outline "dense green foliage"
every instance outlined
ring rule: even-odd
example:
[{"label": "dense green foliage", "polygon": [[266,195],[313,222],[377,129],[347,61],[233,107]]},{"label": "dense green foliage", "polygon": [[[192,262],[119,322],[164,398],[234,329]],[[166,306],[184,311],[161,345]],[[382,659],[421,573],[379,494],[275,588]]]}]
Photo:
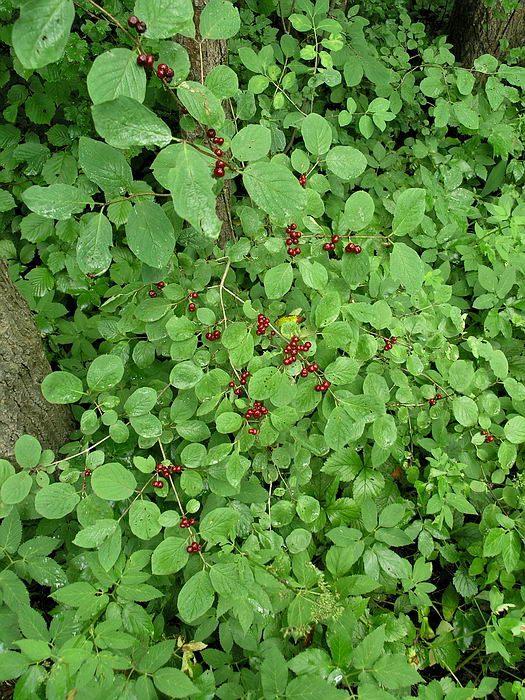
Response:
[{"label": "dense green foliage", "polygon": [[[522,682],[525,632],[524,537],[525,353],[524,68],[482,55],[471,71],[458,66],[444,37],[434,38],[397,3],[372,2],[329,13],[326,0],[248,0],[239,8],[225,0],[211,0],[199,21],[204,40],[229,39],[230,65],[214,67],[202,83],[188,80],[189,57],[172,35],[194,35],[191,1],[137,0],[135,7],[112,0],[103,9],[89,0],[1,0],[1,86],[6,99],[0,131],[0,253],[34,313],[55,370],[41,387],[49,402],[70,404],[79,427],[57,456],[26,435],[16,443],[16,465],[0,460],[0,617],[0,680],[17,679],[14,700],[84,700],[178,698],[326,700],[525,698]],[[219,249],[216,195],[228,180],[234,238]],[[140,51],[174,68],[171,84],[136,63]],[[224,141],[225,178],[215,177],[210,128]],[[296,223],[301,254],[288,256],[285,230]],[[283,350],[295,335],[303,349],[285,366]],[[126,27],[131,9],[148,27],[141,36]]]}]

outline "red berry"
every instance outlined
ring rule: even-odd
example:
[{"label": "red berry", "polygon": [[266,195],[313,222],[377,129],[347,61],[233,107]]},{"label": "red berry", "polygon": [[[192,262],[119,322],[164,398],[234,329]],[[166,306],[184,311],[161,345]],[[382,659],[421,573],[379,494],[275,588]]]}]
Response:
[{"label": "red berry", "polygon": [[247,381],[246,379],[242,378],[239,381],[240,385],[246,385]]},{"label": "red berry", "polygon": [[161,463],[158,463],[155,468],[157,472],[158,471],[161,471],[164,467],[165,466]]},{"label": "red berry", "polygon": [[319,369],[319,365],[316,363],[313,363],[311,366],[313,369],[309,371],[318,371]]},{"label": "red berry", "polygon": [[217,137],[213,139],[213,143],[218,145],[221,146],[224,144],[224,138],[220,137]]},{"label": "red berry", "polygon": [[236,385],[234,381],[230,381],[228,384],[229,387],[231,388],[235,388]]},{"label": "red berry", "polygon": [[137,56],[137,64],[140,66],[146,66],[147,64],[148,59],[148,55],[147,55],[143,53]]},{"label": "red berry", "polygon": [[436,400],[434,399],[429,399],[429,404],[432,406],[436,405]]},{"label": "red berry", "polygon": [[301,248],[297,247],[295,249],[295,254],[297,255],[301,253]]},{"label": "red berry", "polygon": [[398,339],[396,336],[392,336],[390,339],[390,343],[392,344],[396,344],[398,340]]},{"label": "red berry", "polygon": [[209,138],[214,138],[216,134],[216,131],[213,129],[211,128],[207,130],[206,135]]},{"label": "red berry", "polygon": [[339,242],[340,240],[340,236],[338,235],[332,235],[331,240],[334,244]]},{"label": "red berry", "polygon": [[288,239],[285,239],[285,244],[288,246],[290,246],[294,244],[296,242],[292,239],[290,238],[286,238]]},{"label": "red berry", "polygon": [[155,62],[155,58],[153,55],[149,54],[147,55],[146,66],[148,68],[152,68]]},{"label": "red berry", "polygon": [[180,528],[185,528],[189,527],[189,523],[187,519],[187,518],[183,517],[180,523]]},{"label": "red berry", "polygon": [[139,21],[136,26],[136,31],[141,34],[145,33],[147,29],[147,26],[145,22]]},{"label": "red berry", "polygon": [[248,428],[248,433],[252,435],[257,435],[259,431],[255,428],[250,428],[249,430]]},{"label": "red berry", "polygon": [[219,178],[220,178],[224,177],[225,173],[225,170],[222,168],[218,168],[217,166],[214,170],[214,175]]},{"label": "red berry", "polygon": [[157,297],[157,293],[153,290],[150,290],[148,293],[148,295],[152,298],[153,298]]},{"label": "red berry", "polygon": [[213,334],[208,332],[205,334],[205,338],[210,341],[213,340]]},{"label": "red berry", "polygon": [[165,74],[165,80],[170,83],[174,76],[174,70],[170,67],[168,65],[168,67]]},{"label": "red berry", "polygon": [[292,256],[293,258],[295,255],[295,248],[288,248],[287,251],[288,255]]},{"label": "red berry", "polygon": [[241,372],[241,377],[245,379],[249,377],[250,376],[250,372],[248,371],[245,371]]},{"label": "red berry", "polygon": [[188,521],[190,525],[194,525],[196,522],[197,521],[193,518],[189,518]]},{"label": "red berry", "polygon": [[309,373],[308,374],[308,370],[303,368],[300,373],[301,376],[303,377],[307,377]]},{"label": "red berry", "polygon": [[276,335],[276,331],[272,330],[270,333],[271,338],[272,337]]},{"label": "red berry", "polygon": [[222,160],[217,160],[215,166],[215,168],[220,168],[224,169],[226,165],[226,163]]},{"label": "red berry", "polygon": [[172,473],[182,473],[184,469],[183,468],[181,465],[172,465],[170,469],[171,469]]},{"label": "red berry", "polygon": [[236,396],[241,396],[243,393],[243,389],[239,387],[239,388],[234,389],[234,394],[238,395]]},{"label": "red berry", "polygon": [[362,250],[361,246],[360,245],[356,245],[354,249],[354,253],[356,254],[360,254]]},{"label": "red berry", "polygon": [[345,247],[345,251],[353,253],[355,250],[355,245],[353,242],[349,242]]},{"label": "red berry", "polygon": [[494,440],[494,436],[490,435],[487,435],[485,438],[485,442],[488,443],[493,442]]},{"label": "red berry", "polygon": [[194,552],[193,545],[189,545],[186,547],[186,551],[189,553],[193,553]]},{"label": "red berry", "polygon": [[326,243],[323,245],[323,249],[326,251],[330,251],[331,249],[331,245],[330,243]]},{"label": "red berry", "polygon": [[308,351],[311,347],[311,342],[307,341],[304,345],[305,350]]},{"label": "red berry", "polygon": [[155,284],[155,286],[159,289],[163,289],[166,285],[164,281],[162,281]]},{"label": "red berry", "polygon": [[253,411],[253,417],[256,418],[261,418],[262,414],[262,411],[258,409],[257,409]]},{"label": "red berry", "polygon": [[214,149],[214,154],[218,157],[222,156],[223,155],[223,151],[221,149],[217,148],[218,149]]},{"label": "red berry", "polygon": [[219,330],[215,330],[213,334],[215,340],[220,339],[221,335],[221,332]]},{"label": "red berry", "polygon": [[386,342],[383,348],[383,350],[387,351],[391,350],[393,346],[392,345],[390,342]]},{"label": "red berry", "polygon": [[83,471],[83,475],[86,477],[88,477],[92,475],[92,470],[88,469],[86,469]]},{"label": "red berry", "polygon": [[290,225],[289,223],[289,228],[292,230],[296,230],[297,228],[297,224],[295,223],[291,223]]},{"label": "red berry", "polygon": [[488,434],[487,431],[483,430],[481,431],[481,435],[485,435],[484,436]]},{"label": "red berry", "polygon": [[438,400],[442,399],[442,395],[440,394],[436,394],[434,398],[437,400]]},{"label": "red berry", "polygon": [[152,487],[157,488],[161,488],[164,486],[164,482],[160,480],[154,480],[152,483]]},{"label": "red berry", "polygon": [[322,391],[322,386],[319,384],[315,386],[315,391],[320,392]]},{"label": "red berry", "polygon": [[158,65],[156,72],[157,76],[159,79],[163,79],[165,76],[168,69],[167,65],[163,63],[162,63]]},{"label": "red berry", "polygon": [[197,299],[199,297],[199,293],[195,291],[192,291],[189,296],[193,299]]},{"label": "red berry", "polygon": [[132,15],[129,17],[128,18],[127,23],[130,28],[135,28],[139,22],[138,18],[136,16]]},{"label": "red berry", "polygon": [[195,541],[192,545],[192,550],[195,554],[196,553],[200,552],[202,548],[200,544],[196,542]]},{"label": "red berry", "polygon": [[189,311],[192,312],[196,311],[197,306],[193,303],[190,303],[188,306]]}]

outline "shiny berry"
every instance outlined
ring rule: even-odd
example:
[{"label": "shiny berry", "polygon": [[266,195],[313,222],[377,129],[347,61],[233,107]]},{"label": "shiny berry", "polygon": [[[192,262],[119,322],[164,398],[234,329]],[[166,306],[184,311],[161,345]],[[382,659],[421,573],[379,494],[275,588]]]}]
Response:
[{"label": "shiny berry", "polygon": [[163,289],[166,285],[164,281],[162,281],[155,284],[155,286],[159,289]]},{"label": "shiny berry", "polygon": [[147,55],[146,63],[146,67],[148,68],[152,68],[155,62],[155,58],[153,55],[149,54],[150,55]]},{"label": "shiny berry", "polygon": [[161,488],[164,486],[164,482],[160,480],[154,480],[152,483],[152,487],[157,488]]},{"label": "shiny berry", "polygon": [[215,340],[220,339],[221,336],[221,332],[219,330],[215,330],[213,334],[213,336]]},{"label": "shiny berry", "polygon": [[429,399],[429,404],[432,406],[436,405],[436,400],[434,399]]},{"label": "shiny berry", "polygon": [[302,369],[300,373],[301,376],[303,377],[307,377],[308,375],[309,374],[307,369]]},{"label": "shiny berry", "polygon": [[128,18],[127,22],[129,27],[131,28],[135,28],[139,22],[139,20],[136,16],[132,15]]},{"label": "shiny berry", "polygon": [[214,149],[214,154],[218,157],[222,156],[223,155],[223,151],[221,149],[217,148],[218,149]]},{"label": "shiny berry", "polygon": [[234,394],[238,396],[241,396],[243,393],[243,389],[239,387],[239,388],[234,389]]},{"label": "shiny berry", "polygon": [[182,473],[184,470],[182,466],[180,465],[172,465],[171,468],[172,473]]},{"label": "shiny berry", "polygon": [[221,160],[217,160],[215,166],[217,168],[225,169],[226,163],[225,162]]},{"label": "shiny berry", "polygon": [[174,70],[170,67],[168,65],[168,67],[165,74],[165,80],[170,83],[174,76]]},{"label": "shiny berry", "polygon": [[442,395],[440,394],[436,394],[434,398],[437,400],[438,400],[442,399]]},{"label": "shiny berry", "polygon": [[148,295],[152,298],[153,298],[157,297],[157,293],[153,290],[150,290],[148,293]]},{"label": "shiny berry", "polygon": [[356,254],[360,254],[362,251],[362,249],[360,245],[356,245],[354,249],[354,253]]},{"label": "shiny berry", "polygon": [[338,235],[332,235],[331,240],[334,244],[339,242],[340,240],[340,236]]},{"label": "shiny berry", "polygon": [[163,79],[165,76],[168,69],[167,65],[163,63],[162,63],[158,65],[156,72],[157,76],[159,79]]},{"label": "shiny berry", "polygon": [[392,344],[396,344],[398,342],[398,338],[396,336],[392,336],[390,339],[390,343]]},{"label": "shiny berry", "polygon": [[483,430],[481,431],[481,435],[485,436],[486,435],[488,434],[487,431]]},{"label": "shiny berry", "polygon": [[92,470],[88,469],[86,469],[83,471],[83,475],[86,477],[88,477],[92,475]]},{"label": "shiny berry", "polygon": [[242,377],[239,381],[240,385],[246,385],[247,381],[246,379],[242,379]]},{"label": "shiny berry", "polygon": [[234,381],[230,381],[228,384],[229,387],[231,388],[235,388],[236,385]]},{"label": "shiny berry", "polygon": [[315,391],[320,392],[323,390],[322,387],[322,385],[318,384],[319,385],[315,385]]},{"label": "shiny berry", "polygon": [[214,138],[216,134],[216,131],[213,129],[211,128],[207,130],[206,135],[209,138]]},{"label": "shiny berry", "polygon": [[199,297],[199,293],[195,291],[193,292],[191,292],[189,296],[193,299],[197,299]]},{"label": "shiny berry", "polygon": [[224,144],[224,138],[220,137],[216,137],[213,139],[213,143],[218,145],[221,146]]},{"label": "shiny berry", "polygon": [[214,170],[214,175],[219,178],[220,178],[224,177],[225,173],[225,170],[222,168],[218,168],[217,166]]},{"label": "shiny berry", "polygon": [[194,303],[190,303],[188,306],[188,310],[191,312],[197,311],[196,310],[197,308],[195,304]]},{"label": "shiny berry", "polygon": [[140,66],[146,66],[147,64],[148,59],[148,55],[141,53],[143,54],[138,55],[137,60],[137,64]]},{"label": "shiny berry", "polygon": [[392,345],[390,342],[386,342],[383,348],[383,350],[387,351],[391,350],[393,346]]},{"label": "shiny berry", "polygon": [[164,467],[165,466],[161,463],[158,463],[155,468],[157,472],[158,471],[161,471]]},{"label": "shiny berry", "polygon": [[494,436],[490,435],[487,435],[485,438],[485,442],[488,443],[490,443],[494,441]]},{"label": "shiny berry", "polygon": [[147,26],[145,22],[139,21],[136,26],[136,31],[140,34],[142,34],[146,32],[147,28]]},{"label": "shiny berry", "polygon": [[331,245],[330,243],[326,243],[323,245],[323,249],[326,251],[330,251],[331,249]]},{"label": "shiny berry", "polygon": [[257,435],[259,431],[255,428],[250,428],[248,431],[249,434],[253,435]]}]

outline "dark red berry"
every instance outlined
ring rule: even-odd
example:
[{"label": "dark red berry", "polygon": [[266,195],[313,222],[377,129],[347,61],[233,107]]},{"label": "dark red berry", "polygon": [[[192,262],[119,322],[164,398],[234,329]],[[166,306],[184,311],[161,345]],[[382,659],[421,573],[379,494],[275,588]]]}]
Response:
[{"label": "dark red berry", "polygon": [[436,394],[434,398],[437,400],[438,400],[442,399],[442,395],[440,394]]},{"label": "dark red berry", "polygon": [[135,28],[139,22],[138,18],[136,16],[132,15],[129,17],[128,18],[127,23],[130,28]]},{"label": "dark red berry", "polygon": [[224,177],[225,173],[225,170],[222,168],[218,168],[217,166],[214,170],[214,175],[219,178],[220,178]]},{"label": "dark red berry", "polygon": [[226,163],[225,162],[221,160],[217,160],[215,166],[215,168],[220,168],[224,169],[226,165]]},{"label": "dark red berry", "polygon": [[487,435],[485,438],[485,442],[488,443],[490,443],[494,441],[494,436],[490,435]]},{"label": "dark red berry", "polygon": [[189,545],[186,547],[186,551],[189,553],[193,553],[194,552],[193,545]]},{"label": "dark red berry", "polygon": [[238,395],[236,396],[241,396],[243,393],[243,389],[239,387],[239,388],[234,389],[234,394]]},{"label": "dark red berry", "polygon": [[141,54],[139,54],[137,58],[137,64],[140,66],[146,66],[147,64],[148,59],[148,55],[147,55],[143,53]]},{"label": "dark red berry", "polygon": [[162,63],[158,65],[156,72],[157,76],[159,79],[163,79],[165,77],[168,67],[166,64]]},{"label": "dark red berry", "polygon": [[86,477],[88,477],[92,475],[92,470],[88,469],[86,469],[83,471],[83,475]]},{"label": "dark red berry", "polygon": [[217,132],[213,129],[211,128],[207,130],[206,135],[207,137],[212,139],[215,137],[216,133]]},{"label": "dark red berry", "polygon": [[339,242],[340,240],[340,236],[338,235],[332,235],[331,240],[334,244]]},{"label": "dark red berry", "polygon": [[396,344],[398,340],[398,339],[396,336],[392,336],[390,339],[390,343],[392,344]]},{"label": "dark red berry", "polygon": [[155,58],[153,55],[149,54],[148,56],[147,54],[146,67],[148,68],[152,68],[155,62]]},{"label": "dark red berry", "polygon": [[432,406],[436,405],[436,400],[434,399],[429,399],[429,404]]},{"label": "dark red berry", "polygon": [[147,28],[147,26],[145,22],[139,21],[136,26],[136,31],[140,34],[142,34],[146,32]]},{"label": "dark red berry", "polygon": [[213,139],[213,143],[218,145],[221,146],[224,144],[224,138],[220,137],[216,137]]},{"label": "dark red berry", "polygon": [[330,251],[331,249],[331,243],[326,243],[323,245],[323,249],[326,251]]},{"label": "dark red berry", "polygon": [[228,384],[229,387],[231,388],[235,388],[236,385],[234,381],[230,381]]},{"label": "dark red berry", "polygon": [[319,384],[315,386],[315,391],[320,392],[322,391],[322,385]]},{"label": "dark red berry", "polygon": [[223,151],[219,148],[215,149],[214,150],[214,154],[218,157],[222,156],[223,155]]},{"label": "dark red berry", "polygon": [[221,331],[217,330],[215,330],[213,334],[215,340],[220,339],[221,335]]},{"label": "dark red berry", "polygon": [[188,306],[189,311],[192,312],[196,311],[197,308],[195,304],[194,303],[190,303]]},{"label": "dark red berry", "polygon": [[360,254],[362,250],[361,246],[359,245],[355,245],[354,252],[356,254]]},{"label": "dark red berry", "polygon": [[393,346],[392,345],[390,342],[386,342],[383,348],[383,350],[387,351],[391,350]]},{"label": "dark red berry", "polygon": [[240,385],[246,385],[247,381],[246,379],[240,379],[239,381]]},{"label": "dark red berry", "polygon": [[308,351],[311,347],[311,342],[307,341],[304,345],[305,350]]},{"label": "dark red berry", "polygon": [[174,70],[170,67],[168,65],[168,67],[165,74],[165,80],[170,83],[174,76]]},{"label": "dark red berry", "polygon": [[152,298],[153,298],[157,297],[157,293],[153,290],[149,290],[148,295]]},{"label": "dark red berry", "polygon": [[172,465],[170,468],[172,473],[182,473],[184,470],[184,468],[180,465]]},{"label": "dark red berry", "polygon": [[307,377],[308,375],[309,374],[307,369],[302,369],[300,373],[301,376],[303,377]]},{"label": "dark red berry", "polygon": [[257,435],[259,431],[255,428],[250,428],[248,431],[249,434],[253,435]]},{"label": "dark red berry", "polygon": [[155,468],[157,472],[160,471],[164,468],[164,465],[162,463],[158,463]]},{"label": "dark red berry", "polygon": [[487,431],[483,430],[481,431],[481,435],[485,435],[484,436],[488,434]]},{"label": "dark red berry", "polygon": [[154,480],[152,483],[152,487],[157,488],[161,488],[164,486],[164,482],[160,480]]},{"label": "dark red berry", "polygon": [[192,291],[189,296],[193,299],[197,299],[199,297],[199,293],[195,291]]},{"label": "dark red berry", "polygon": [[166,285],[164,281],[162,281],[155,284],[155,286],[159,289],[163,289]]},{"label": "dark red berry", "polygon": [[355,251],[355,245],[353,242],[349,242],[345,247],[345,251],[348,252],[354,253]]}]

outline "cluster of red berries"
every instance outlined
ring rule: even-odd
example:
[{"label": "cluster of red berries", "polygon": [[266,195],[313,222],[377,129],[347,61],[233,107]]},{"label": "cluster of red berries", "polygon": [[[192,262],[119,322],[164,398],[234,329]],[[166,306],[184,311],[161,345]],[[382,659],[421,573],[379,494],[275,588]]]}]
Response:
[{"label": "cluster of red berries", "polygon": [[[214,153],[217,158],[215,162],[214,173],[214,177],[224,177],[225,173],[226,163],[220,157],[224,154],[220,148],[215,148]],[[224,138],[216,136],[216,131],[211,128],[207,130],[206,135],[212,142],[214,145],[221,146],[224,144]]]},{"label": "cluster of red berries", "polygon": [[319,370],[319,366],[317,363],[313,363],[305,367],[301,370],[300,375],[302,377],[306,377],[311,373],[316,372]]},{"label": "cluster of red berries", "polygon": [[85,469],[83,472],[83,476],[86,477],[88,477],[92,475],[92,470],[88,469]]},{"label": "cluster of red berries", "polygon": [[138,65],[147,68],[152,68],[154,64],[155,60],[154,55],[142,53],[138,55],[137,60]]},{"label": "cluster of red berries", "polygon": [[338,235],[332,235],[331,238],[331,242],[328,242],[324,243],[323,248],[326,252],[327,251],[335,250],[336,245],[340,240],[340,236]]},{"label": "cluster of red berries", "polygon": [[[250,376],[250,372],[246,370],[245,370],[241,372],[241,378],[239,381],[240,385],[244,386],[247,382],[248,377]],[[234,380],[233,379],[227,385],[231,388],[235,388],[236,384]]]},{"label": "cluster of red berries", "polygon": [[169,83],[173,79],[174,75],[174,70],[166,64],[162,63],[157,66],[156,74],[159,79],[164,80]]},{"label": "cluster of red berries", "polygon": [[207,332],[205,335],[205,338],[210,341],[215,341],[221,338],[221,331],[219,330],[215,330],[211,332]]},{"label": "cluster of red berries", "polygon": [[146,33],[147,27],[145,22],[139,20],[135,15],[131,15],[127,21],[129,27],[136,30],[140,34]]},{"label": "cluster of red berries", "polygon": [[189,553],[198,553],[201,551],[202,547],[199,543],[195,542],[194,542],[186,547],[186,551]]},{"label": "cluster of red berries", "polygon": [[481,435],[484,435],[485,437],[484,442],[486,443],[490,443],[494,441],[494,436],[483,430],[482,432],[481,430]]},{"label": "cluster of red berries", "polygon": [[192,526],[196,523],[196,519],[192,518],[183,517],[180,523],[180,528],[188,528]]},{"label": "cluster of red berries", "polygon": [[311,349],[311,344],[309,341],[299,346],[299,339],[297,336],[293,336],[288,344],[284,347],[283,351],[286,356],[283,360],[283,365],[288,365],[296,361],[298,352],[306,352]]},{"label": "cluster of red berries", "polygon": [[362,251],[362,247],[350,241],[345,247],[345,251],[351,253],[356,254],[360,254]]},{"label": "cluster of red berries", "polygon": [[291,257],[294,257],[301,253],[301,248],[292,246],[297,246],[302,235],[302,232],[297,230],[297,226],[295,223],[291,223],[285,230],[286,237],[285,242],[286,245],[292,247],[288,247],[287,252]]},{"label": "cluster of red berries", "polygon": [[331,384],[329,381],[325,380],[319,384],[318,383],[315,387],[315,391],[320,392],[324,392],[328,390],[330,388]]},{"label": "cluster of red berries", "polygon": [[388,351],[392,349],[394,344],[396,344],[398,340],[396,336],[392,336],[390,339],[386,338],[383,340],[385,340],[385,344],[384,345],[383,350]]},{"label": "cluster of red berries", "polygon": [[443,398],[441,394],[439,394],[439,393],[435,395],[434,398],[429,399],[429,404],[432,406],[436,405],[437,401]]},{"label": "cluster of red berries", "polygon": [[[268,318],[263,314],[258,314],[258,319],[257,317],[258,324],[256,332],[256,335],[261,336],[265,335],[270,322],[269,318]],[[276,332],[272,330],[270,333],[270,336],[275,336]]]},{"label": "cluster of red berries", "polygon": [[[245,417],[247,420],[254,419],[259,419],[267,415],[270,411],[259,401],[255,401],[252,407],[248,408],[245,413]],[[252,435],[257,435],[260,431],[254,427],[250,427],[247,432]]]},{"label": "cluster of red berries", "polygon": [[157,463],[155,471],[160,474],[161,474],[166,478],[168,478],[171,472],[170,467],[166,466],[161,463]]},{"label": "cluster of red berries", "polygon": [[298,178],[299,184],[303,186],[306,185],[307,179],[307,175],[303,173]]},{"label": "cluster of red berries", "polygon": [[[196,304],[192,302],[190,302],[188,306],[188,310],[191,312],[195,312],[197,308]],[[192,292],[189,294],[189,298],[193,299],[197,299],[200,293],[196,292]]]}]

